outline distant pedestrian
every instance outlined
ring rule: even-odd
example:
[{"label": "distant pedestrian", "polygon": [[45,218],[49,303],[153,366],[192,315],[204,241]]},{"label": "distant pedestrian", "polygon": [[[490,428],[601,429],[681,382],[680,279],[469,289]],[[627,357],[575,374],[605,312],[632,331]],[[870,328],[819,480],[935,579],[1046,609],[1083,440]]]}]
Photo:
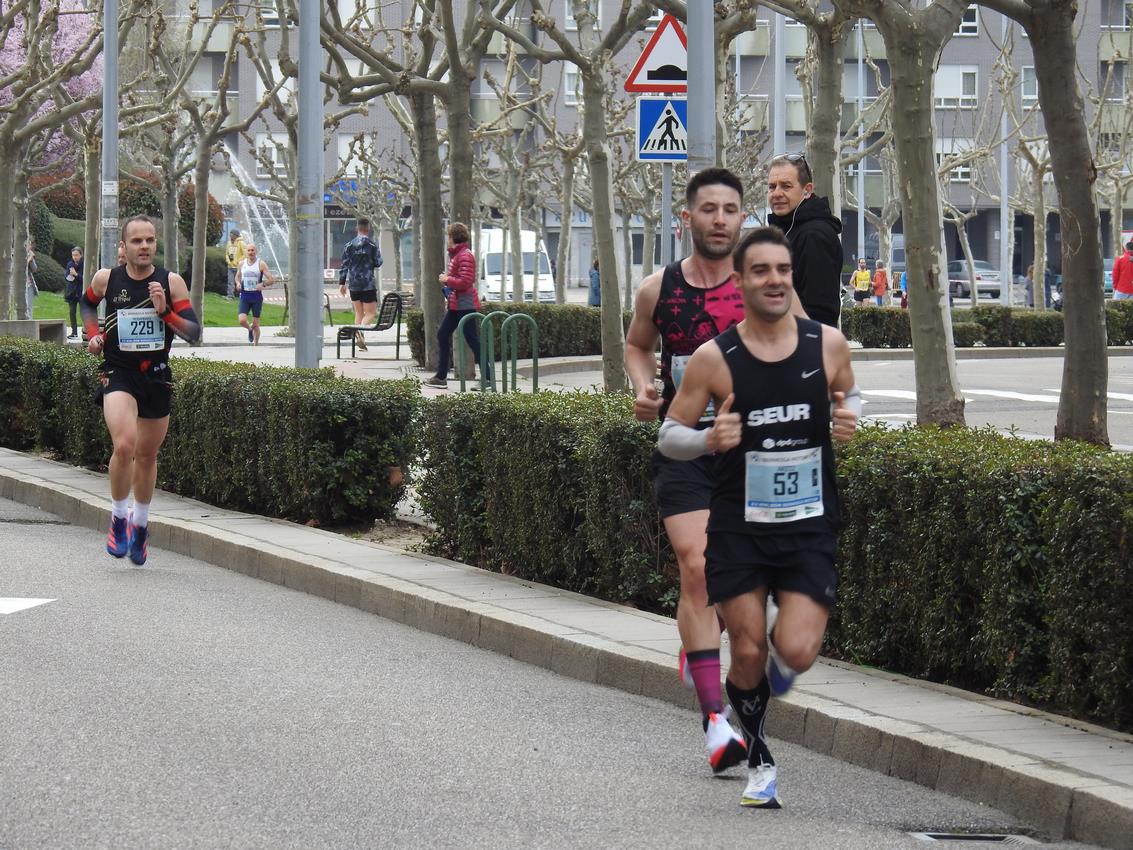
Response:
[{"label": "distant pedestrian", "polygon": [[589,285],[588,306],[595,307],[600,307],[601,303],[600,275],[599,268],[599,260],[595,259],[589,272]]},{"label": "distant pedestrian", "polygon": [[1114,300],[1122,300],[1133,299],[1133,239],[1125,244],[1125,253],[1116,258],[1112,270],[1112,277],[1114,296]]},{"label": "distant pedestrian", "polygon": [[225,256],[227,267],[227,285],[226,298],[232,300],[237,289],[236,283],[240,265],[246,257],[246,245],[238,229],[232,229],[229,234],[229,240],[225,247]]},{"label": "distant pedestrian", "polygon": [[[259,258],[255,244],[248,243],[245,247],[245,260],[239,264],[237,286],[239,292],[238,323],[248,331],[248,341],[254,345],[258,345],[260,338],[260,320],[263,304],[263,289],[273,283],[274,279],[264,261]],[[252,316],[250,325],[249,314]]]},{"label": "distant pedestrian", "polygon": [[907,270],[902,270],[899,281],[901,294],[900,305],[902,309],[908,309],[908,275]]},{"label": "distant pedestrian", "polygon": [[1033,308],[1035,303],[1034,294],[1034,265],[1030,264],[1027,268],[1024,278],[1024,303],[1027,308]]},{"label": "distant pedestrian", "polygon": [[[446,388],[450,362],[453,336],[462,318],[477,311],[480,305],[476,284],[476,261],[469,245],[470,234],[467,225],[455,221],[447,228],[447,246],[450,259],[447,272],[437,276],[447,299],[447,310],[438,329],[437,336],[439,347],[437,373],[423,384],[437,388]],[[490,365],[481,360],[479,333],[474,319],[464,324],[463,333],[481,369],[482,378],[489,373]]]},{"label": "distant pedestrian", "polygon": [[865,302],[869,298],[872,286],[872,280],[865,257],[858,260],[858,267],[853,273],[851,277],[851,282],[854,292],[854,300],[858,306],[864,306]]},{"label": "distant pedestrian", "polygon": [[33,309],[35,296],[39,293],[34,276],[38,269],[33,248],[29,247],[27,252],[26,273],[25,280],[26,314],[25,318],[29,320],[33,318]]},{"label": "distant pedestrian", "polygon": [[71,249],[71,258],[68,262],[65,271],[64,299],[68,306],[69,321],[71,326],[71,332],[68,338],[73,339],[78,338],[77,321],[78,304],[82,293],[84,261],[81,248],[76,246]]},{"label": "distant pedestrian", "polygon": [[1052,305],[1052,295],[1055,284],[1055,274],[1051,265],[1047,263],[1044,273],[1044,294],[1045,308],[1049,309]]},{"label": "distant pedestrian", "polygon": [[875,264],[875,270],[872,282],[874,300],[877,306],[884,306],[889,288],[888,277],[884,261],[879,259]]},{"label": "distant pedestrian", "polygon": [[[374,323],[377,307],[377,291],[374,273],[384,262],[377,244],[370,236],[370,220],[359,217],[356,227],[356,237],[346,244],[343,250],[340,272],[340,295],[349,293],[355,316],[355,325],[370,325]],[[355,332],[355,343],[359,350],[366,351],[367,347],[361,332]]]}]

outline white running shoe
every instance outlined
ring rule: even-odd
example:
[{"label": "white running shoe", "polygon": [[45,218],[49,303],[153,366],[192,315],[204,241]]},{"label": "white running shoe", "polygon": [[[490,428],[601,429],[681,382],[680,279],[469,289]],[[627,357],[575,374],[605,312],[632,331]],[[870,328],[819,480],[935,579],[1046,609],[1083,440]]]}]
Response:
[{"label": "white running shoe", "polygon": [[770,809],[777,809],[782,808],[777,798],[777,769],[775,765],[761,764],[757,766],[749,766],[749,779],[741,798],[740,805],[744,807],[752,807]]},{"label": "white running shoe", "polygon": [[708,723],[705,734],[708,759],[714,773],[719,773],[747,759],[747,746],[742,736],[736,732],[722,713],[710,713],[708,719]]}]

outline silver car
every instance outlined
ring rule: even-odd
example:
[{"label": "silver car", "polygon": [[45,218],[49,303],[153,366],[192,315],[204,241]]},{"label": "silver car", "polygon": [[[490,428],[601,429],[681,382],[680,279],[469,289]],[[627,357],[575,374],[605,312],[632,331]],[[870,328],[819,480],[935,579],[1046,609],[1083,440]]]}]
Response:
[{"label": "silver car", "polygon": [[[984,260],[973,260],[972,264],[979,298],[999,298],[1001,286],[1000,271]],[[948,263],[947,269],[949,281],[949,290],[953,299],[961,299],[970,297],[970,278],[967,261],[963,260],[957,260]]]}]

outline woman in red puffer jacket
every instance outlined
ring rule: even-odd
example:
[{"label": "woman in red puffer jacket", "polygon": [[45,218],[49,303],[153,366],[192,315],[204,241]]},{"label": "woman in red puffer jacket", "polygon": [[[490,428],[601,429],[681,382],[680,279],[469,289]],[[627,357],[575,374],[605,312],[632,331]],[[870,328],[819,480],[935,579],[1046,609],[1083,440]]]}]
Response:
[{"label": "woman in red puffer jacket", "polygon": [[[447,242],[450,259],[447,273],[439,275],[438,279],[447,298],[447,310],[437,332],[439,347],[437,373],[423,384],[433,387],[447,387],[447,376],[451,360],[452,338],[461,319],[479,309],[479,299],[476,287],[476,262],[469,246],[470,235],[467,225],[455,222],[447,227]],[[475,355],[483,375],[484,365],[480,360],[480,347],[478,329],[475,320],[464,324],[464,336]]]}]

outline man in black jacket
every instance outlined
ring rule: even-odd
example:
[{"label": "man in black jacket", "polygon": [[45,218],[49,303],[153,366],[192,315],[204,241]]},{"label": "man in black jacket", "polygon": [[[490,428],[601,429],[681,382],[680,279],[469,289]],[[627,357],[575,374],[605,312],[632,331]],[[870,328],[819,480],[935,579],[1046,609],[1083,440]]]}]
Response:
[{"label": "man in black jacket", "polygon": [[768,222],[784,230],[791,247],[794,287],[802,306],[809,317],[829,326],[838,327],[841,307],[841,272],[843,257],[840,235],[842,228],[840,220],[832,215],[828,200],[814,195],[811,171],[803,153],[776,156],[771,162],[768,178],[768,204],[771,210]]}]

